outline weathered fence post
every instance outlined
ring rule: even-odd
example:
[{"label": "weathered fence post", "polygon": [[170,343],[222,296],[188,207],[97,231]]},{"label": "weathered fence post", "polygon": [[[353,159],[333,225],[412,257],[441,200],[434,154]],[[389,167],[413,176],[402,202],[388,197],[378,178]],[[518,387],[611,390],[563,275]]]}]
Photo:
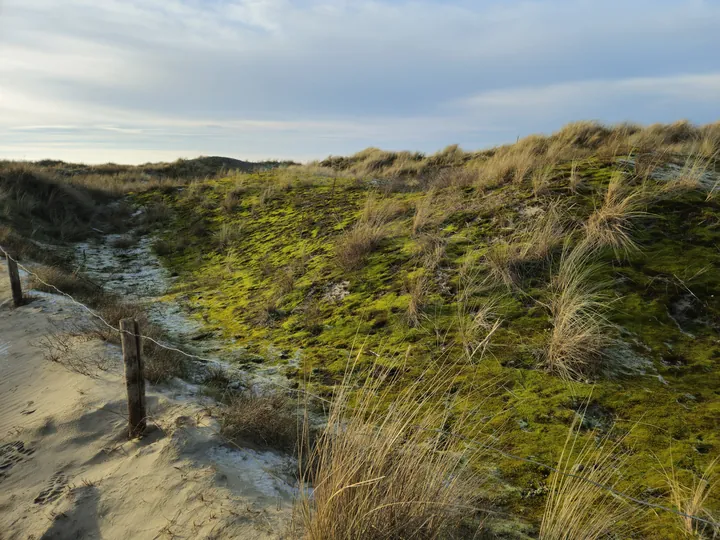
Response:
[{"label": "weathered fence post", "polygon": [[10,282],[12,291],[13,301],[15,308],[23,304],[23,297],[20,277],[16,261],[6,252],[4,252],[6,257]]},{"label": "weathered fence post", "polygon": [[120,323],[122,350],[125,367],[125,372],[128,400],[129,426],[129,434],[131,438],[141,435],[146,428],[145,388],[144,369],[141,354],[141,343],[138,322],[133,319],[122,319]]}]

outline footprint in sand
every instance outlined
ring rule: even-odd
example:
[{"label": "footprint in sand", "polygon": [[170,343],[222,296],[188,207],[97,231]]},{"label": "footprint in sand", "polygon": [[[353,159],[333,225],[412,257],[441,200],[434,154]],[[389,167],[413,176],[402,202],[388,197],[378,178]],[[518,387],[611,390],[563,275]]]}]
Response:
[{"label": "footprint in sand", "polygon": [[67,484],[67,477],[61,473],[55,473],[51,478],[47,487],[41,491],[34,501],[35,504],[43,505],[54,501],[60,497],[64,490]]},{"label": "footprint in sand", "polygon": [[0,445],[0,479],[2,479],[13,466],[25,460],[34,453],[34,449],[28,446],[26,448],[25,443],[19,441],[12,441],[12,442]]}]

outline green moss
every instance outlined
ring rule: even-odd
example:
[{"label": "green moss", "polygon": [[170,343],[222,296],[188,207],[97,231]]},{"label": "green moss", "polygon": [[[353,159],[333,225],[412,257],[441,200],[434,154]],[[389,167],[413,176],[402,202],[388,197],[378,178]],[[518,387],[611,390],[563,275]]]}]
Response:
[{"label": "green moss", "polygon": [[[304,364],[292,373],[310,373],[311,387],[324,394],[343,376],[349,360],[361,351],[358,370],[369,368],[379,355],[409,380],[435,365],[452,363],[460,386],[482,388],[481,411],[475,413],[488,432],[496,431],[499,448],[554,465],[566,440],[568,428],[585,400],[592,404],[584,426],[606,429],[614,422],[633,458],[623,487],[640,486],[663,493],[659,464],[698,470],[720,451],[720,345],[717,322],[720,314],[720,207],[693,193],[650,206],[647,216],[635,223],[635,237],[642,249],[619,261],[610,251],[602,253],[599,279],[610,282],[608,317],[619,329],[616,337],[625,344],[616,351],[617,361],[638,364],[634,376],[619,374],[582,383],[567,383],[536,368],[551,325],[548,309],[550,274],[558,261],[539,266],[511,293],[488,289],[483,258],[491,241],[514,234],[523,206],[542,206],[547,201],[533,196],[531,187],[506,184],[481,194],[449,187],[438,190],[440,220],[423,231],[447,242],[438,268],[423,268],[422,238],[412,237],[412,215],[403,213],[388,225],[388,234],[359,270],[347,274],[336,264],[334,253],[343,231],[359,218],[370,187],[347,179],[290,182],[267,196],[268,187],[280,182],[276,172],[247,174],[237,204],[228,210],[220,205],[237,185],[237,178],[207,182],[202,189],[137,195],[143,205],[160,197],[174,212],[165,240],[183,244],[183,249],[162,256],[166,265],[180,276],[171,297],[180,298],[196,319],[257,355],[271,346],[293,355],[300,352]],[[457,328],[458,270],[471,259],[477,263],[479,292],[471,298],[478,306],[500,293],[504,294],[497,310],[502,322],[484,359],[464,360]],[[548,470],[491,453],[488,457],[515,490],[497,497],[515,512],[536,519],[541,511]],[[598,204],[615,167],[597,160],[587,160],[579,172],[587,182],[580,194],[570,194],[560,173],[548,198],[566,197],[569,223],[581,224]],[[427,278],[420,325],[409,327],[407,312],[411,299],[407,283],[421,275]],[[243,231],[225,245],[215,241],[220,231],[228,227]],[[404,205],[420,197],[418,192],[387,194]],[[265,362],[282,364],[284,360],[265,354]],[[662,532],[650,532],[650,537],[662,538]],[[720,504],[716,493],[710,505]]]}]

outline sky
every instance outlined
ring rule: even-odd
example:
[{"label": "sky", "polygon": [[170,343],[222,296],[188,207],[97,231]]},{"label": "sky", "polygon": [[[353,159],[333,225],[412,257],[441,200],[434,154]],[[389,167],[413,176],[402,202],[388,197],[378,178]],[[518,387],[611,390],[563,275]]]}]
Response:
[{"label": "sky", "polygon": [[645,124],[686,119],[696,123],[720,121],[720,0],[424,0],[0,0],[0,159],[62,159],[66,161],[140,163],[216,154],[250,160],[277,158],[303,161],[353,153],[366,147],[433,152],[456,142],[468,151],[503,144],[532,133],[551,133],[572,120],[597,120],[609,123],[629,121]]}]

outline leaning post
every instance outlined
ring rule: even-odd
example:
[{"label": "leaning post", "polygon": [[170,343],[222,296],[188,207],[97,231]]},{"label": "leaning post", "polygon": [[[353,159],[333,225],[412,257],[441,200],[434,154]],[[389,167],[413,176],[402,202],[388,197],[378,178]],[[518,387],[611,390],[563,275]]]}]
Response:
[{"label": "leaning post", "polygon": [[8,253],[3,250],[3,252],[6,258],[14,306],[17,307],[23,304],[23,296],[19,271],[18,269],[17,262]]},{"label": "leaning post", "polygon": [[122,319],[120,323],[121,339],[128,399],[129,429],[129,434],[131,438],[142,435],[146,428],[145,385],[144,368],[141,353],[141,346],[139,326],[135,319]]}]

